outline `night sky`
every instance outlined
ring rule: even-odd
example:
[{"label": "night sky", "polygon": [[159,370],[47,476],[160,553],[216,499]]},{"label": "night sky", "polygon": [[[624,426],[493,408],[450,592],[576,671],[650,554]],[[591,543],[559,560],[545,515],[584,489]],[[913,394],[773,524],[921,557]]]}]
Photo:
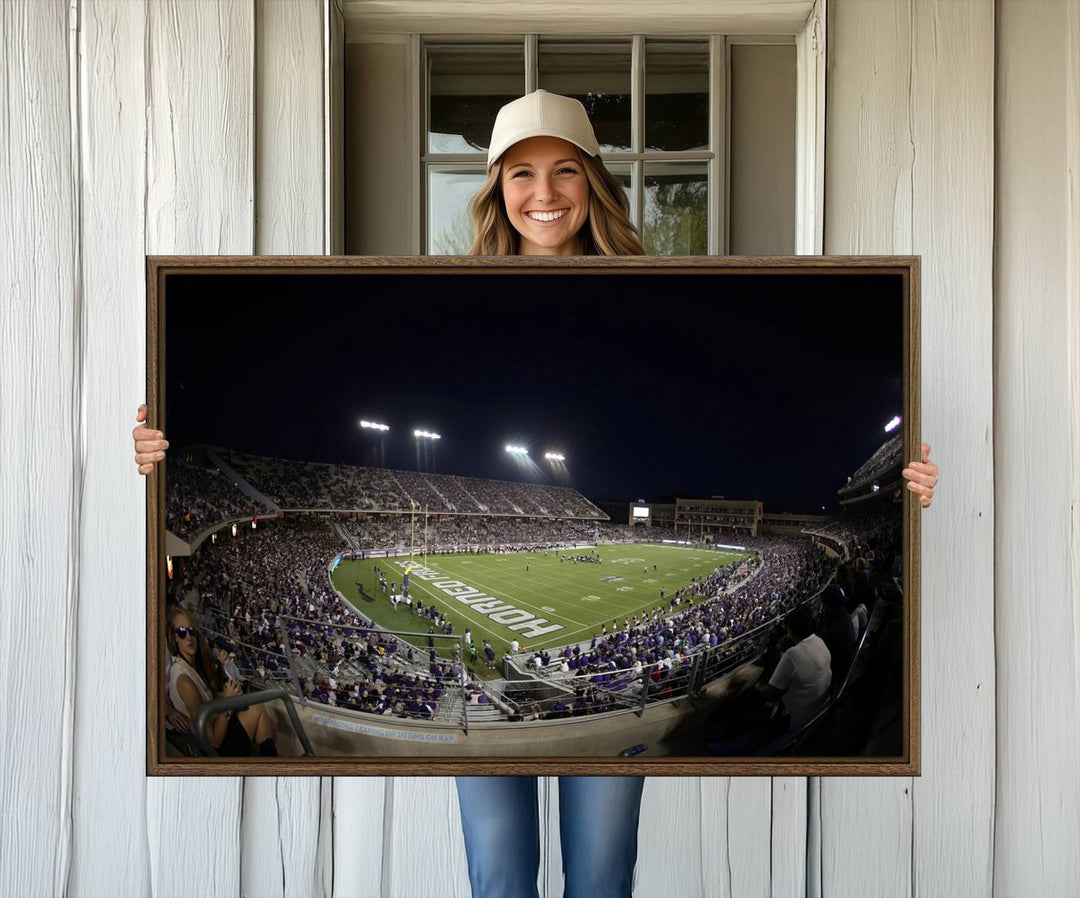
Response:
[{"label": "night sky", "polygon": [[[902,283],[899,275],[731,274],[542,274],[168,275],[165,431],[174,452],[192,443],[208,443],[261,455],[334,463],[373,464],[416,471],[418,458],[414,427],[437,431],[443,437],[418,460],[422,469],[451,474],[557,483],[542,455],[548,450],[564,453],[568,482],[591,499],[671,501],[674,496],[761,499],[769,512],[835,512],[837,488],[885,441],[884,424],[902,409]],[[526,471],[505,452],[506,443],[525,445],[536,465]],[[361,417],[391,425],[384,439],[359,428]]]}]

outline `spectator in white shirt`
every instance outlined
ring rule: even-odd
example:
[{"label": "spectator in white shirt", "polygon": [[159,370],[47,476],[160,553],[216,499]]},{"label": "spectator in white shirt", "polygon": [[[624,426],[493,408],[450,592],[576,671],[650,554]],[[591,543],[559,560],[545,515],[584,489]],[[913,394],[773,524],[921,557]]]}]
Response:
[{"label": "spectator in white shirt", "polygon": [[768,683],[757,687],[770,702],[781,698],[790,719],[790,728],[795,731],[808,722],[824,700],[831,682],[831,656],[823,640],[815,634],[813,618],[805,608],[799,607],[790,612],[785,619],[789,639],[793,644],[782,655]]}]

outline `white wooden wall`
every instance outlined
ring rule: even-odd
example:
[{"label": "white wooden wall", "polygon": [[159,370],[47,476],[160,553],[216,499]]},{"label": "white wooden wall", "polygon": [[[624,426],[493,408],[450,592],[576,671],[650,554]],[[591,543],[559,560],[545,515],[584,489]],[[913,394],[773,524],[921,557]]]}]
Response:
[{"label": "white wooden wall", "polygon": [[[327,0],[139,0],[0,0],[0,185],[0,721],[0,895],[424,896],[469,894],[455,793],[450,779],[146,779],[144,772],[144,486],[129,457],[132,415],[144,392],[144,253],[319,253],[330,246],[327,29],[340,20]],[[923,523],[923,777],[914,779],[654,779],[645,788],[637,896],[818,895],[1075,895],[1080,889],[1080,153],[1080,3],[829,0],[825,248],[830,253],[917,253],[923,256],[923,423],[943,472],[940,496]],[[559,895],[558,830],[549,824],[544,840],[545,892]],[[557,790],[543,784],[547,821],[556,820]]]}]

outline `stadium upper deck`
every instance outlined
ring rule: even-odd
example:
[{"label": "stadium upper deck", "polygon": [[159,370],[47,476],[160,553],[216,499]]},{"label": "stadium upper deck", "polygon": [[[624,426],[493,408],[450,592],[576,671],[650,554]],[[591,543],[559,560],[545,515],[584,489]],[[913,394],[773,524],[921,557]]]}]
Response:
[{"label": "stadium upper deck", "polygon": [[213,525],[244,514],[252,515],[285,510],[322,510],[403,513],[422,511],[432,515],[475,515],[526,518],[552,518],[596,522],[609,521],[609,516],[572,488],[523,482],[514,482],[376,468],[303,462],[260,457],[223,449],[206,448],[185,452],[192,460],[170,459],[167,463],[167,530],[188,541]]}]

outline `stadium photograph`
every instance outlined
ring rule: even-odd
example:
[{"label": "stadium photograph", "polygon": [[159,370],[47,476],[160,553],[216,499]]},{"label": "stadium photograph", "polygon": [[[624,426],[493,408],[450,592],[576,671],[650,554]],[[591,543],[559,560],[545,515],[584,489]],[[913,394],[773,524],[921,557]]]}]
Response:
[{"label": "stadium photograph", "polygon": [[912,625],[904,534],[904,420],[911,393],[906,358],[910,284],[897,270],[667,265],[633,270],[356,260],[351,270],[203,267],[195,259],[156,280],[159,344],[151,354],[168,450],[158,514],[161,577],[150,591],[150,673],[163,759],[216,756],[408,760],[559,759],[807,759],[895,761],[911,757]]}]

